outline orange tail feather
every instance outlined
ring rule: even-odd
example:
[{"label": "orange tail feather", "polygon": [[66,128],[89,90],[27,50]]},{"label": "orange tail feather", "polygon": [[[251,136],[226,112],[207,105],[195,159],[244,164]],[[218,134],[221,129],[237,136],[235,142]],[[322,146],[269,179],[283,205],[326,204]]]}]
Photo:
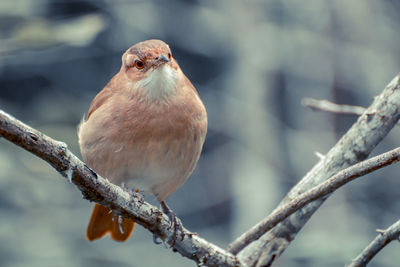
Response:
[{"label": "orange tail feather", "polygon": [[113,240],[121,242],[125,241],[129,238],[132,233],[134,228],[135,222],[130,219],[122,218],[122,222],[118,222],[118,220],[114,220],[114,217],[110,209],[104,206],[95,203],[92,213],[88,227],[86,233],[86,237],[88,241],[92,241],[101,238],[109,232]]}]

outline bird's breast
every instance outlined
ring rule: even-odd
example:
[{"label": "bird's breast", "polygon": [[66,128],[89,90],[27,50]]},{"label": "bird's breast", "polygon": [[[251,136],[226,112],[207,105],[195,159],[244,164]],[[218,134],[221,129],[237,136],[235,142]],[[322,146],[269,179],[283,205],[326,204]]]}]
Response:
[{"label": "bird's breast", "polygon": [[[160,200],[164,199],[185,181],[192,171],[200,155],[206,132],[207,121],[204,107],[197,95],[195,100],[186,101],[181,97],[165,102],[136,101],[125,97],[115,97],[111,102],[104,105],[91,115],[90,119],[82,125],[80,133],[81,150],[85,161],[90,167],[115,183],[124,183],[136,189],[152,192]],[[102,112],[109,115],[102,117]]]}]

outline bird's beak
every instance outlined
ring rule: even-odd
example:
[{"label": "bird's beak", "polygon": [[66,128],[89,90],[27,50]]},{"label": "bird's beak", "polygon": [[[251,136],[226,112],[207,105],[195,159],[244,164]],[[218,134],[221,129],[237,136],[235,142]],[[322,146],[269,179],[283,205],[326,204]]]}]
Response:
[{"label": "bird's beak", "polygon": [[154,68],[157,68],[166,63],[170,62],[170,59],[165,55],[160,55],[155,59],[153,64]]},{"label": "bird's beak", "polygon": [[160,65],[162,63],[166,63],[170,61],[168,57],[165,55],[160,55],[157,60],[159,63],[160,61]]}]

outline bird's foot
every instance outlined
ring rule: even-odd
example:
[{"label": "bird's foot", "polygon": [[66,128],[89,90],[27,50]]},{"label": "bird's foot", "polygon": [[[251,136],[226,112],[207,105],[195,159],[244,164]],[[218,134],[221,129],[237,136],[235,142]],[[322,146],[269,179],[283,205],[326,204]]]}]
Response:
[{"label": "bird's foot", "polygon": [[181,222],[179,218],[177,218],[176,214],[170,209],[164,201],[161,201],[161,207],[163,211],[168,217],[171,223],[171,227],[173,227],[174,231],[172,238],[172,242],[171,247],[173,247],[178,239],[178,230],[181,234],[180,236],[180,240],[181,242],[184,238],[184,230]]}]

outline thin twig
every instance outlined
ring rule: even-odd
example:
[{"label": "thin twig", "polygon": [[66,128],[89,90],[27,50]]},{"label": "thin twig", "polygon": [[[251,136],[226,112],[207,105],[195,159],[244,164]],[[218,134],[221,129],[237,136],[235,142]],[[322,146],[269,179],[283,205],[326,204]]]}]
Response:
[{"label": "thin twig", "polygon": [[[311,108],[313,110],[318,110],[337,114],[348,115],[361,115],[366,109],[365,107],[352,105],[341,104],[337,104],[327,100],[322,99],[322,100],[307,97],[302,99],[301,103],[303,106]],[[400,122],[397,122],[397,125],[400,125]]]},{"label": "thin twig", "polygon": [[114,185],[91,170],[71,152],[67,148],[66,144],[61,142],[56,141],[23,123],[1,110],[0,111],[0,135],[15,144],[34,154],[47,162],[72,183],[76,185],[86,199],[99,203],[112,209],[114,213],[132,219],[162,239],[182,255],[195,261],[200,265],[211,266],[224,266],[229,267],[238,266],[242,266],[234,255],[210,243],[184,228],[175,230],[171,226],[171,222],[166,214],[160,210],[144,201],[141,197],[136,194],[131,195],[118,186]]},{"label": "thin twig", "polygon": [[260,222],[229,245],[228,249],[231,253],[236,254],[249,244],[271,229],[281,221],[291,214],[314,200],[325,197],[333,192],[345,184],[357,178],[386,166],[400,161],[400,148],[395,149],[354,165],[339,172],[321,184],[311,189],[292,200],[288,203],[274,210],[273,212]]},{"label": "thin twig", "polygon": [[379,233],[373,241],[347,266],[350,267],[357,267],[366,266],[379,251],[392,241],[399,240],[400,234],[400,220],[399,220],[384,231]]},{"label": "thin twig", "polygon": [[327,100],[319,100],[312,98],[308,98],[308,97],[302,99],[301,104],[314,110],[319,110],[333,113],[349,115],[361,115],[366,109],[367,108],[361,106],[347,105],[343,105],[334,103]]}]

